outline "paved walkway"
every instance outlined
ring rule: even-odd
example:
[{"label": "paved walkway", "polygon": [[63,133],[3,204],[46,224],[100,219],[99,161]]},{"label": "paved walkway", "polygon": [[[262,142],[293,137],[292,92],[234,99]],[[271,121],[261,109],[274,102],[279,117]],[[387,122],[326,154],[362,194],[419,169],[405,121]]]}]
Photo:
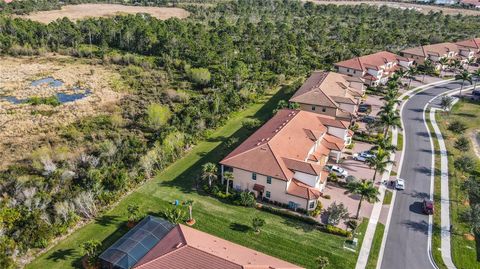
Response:
[{"label": "paved walkway", "polygon": [[450,209],[448,177],[448,158],[446,146],[443,137],[439,128],[436,122],[435,115],[437,108],[432,108],[430,111],[430,120],[437,138],[439,146],[441,159],[441,227],[441,250],[442,258],[447,268],[453,269],[456,268],[451,258],[451,240],[450,227]]}]

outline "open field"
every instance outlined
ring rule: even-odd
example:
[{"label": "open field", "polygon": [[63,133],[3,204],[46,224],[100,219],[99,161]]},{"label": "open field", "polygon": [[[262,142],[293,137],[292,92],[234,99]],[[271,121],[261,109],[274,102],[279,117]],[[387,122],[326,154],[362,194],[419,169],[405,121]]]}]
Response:
[{"label": "open field", "polygon": [[160,7],[129,6],[116,4],[81,4],[79,5],[70,5],[62,6],[61,10],[57,10],[43,11],[21,16],[20,17],[43,23],[49,23],[60,18],[66,17],[73,21],[89,17],[107,17],[122,14],[128,14],[147,13],[158,19],[165,20],[174,17],[182,19],[188,17],[189,13],[185,10],[180,8]]},{"label": "open field", "polygon": [[405,9],[413,9],[423,13],[427,15],[430,11],[437,12],[441,11],[445,14],[452,15],[456,15],[460,14],[465,15],[480,15],[480,11],[478,10],[460,9],[444,7],[440,6],[416,4],[412,3],[400,2],[376,1],[330,1],[312,0],[313,3],[320,4],[351,5],[367,4],[377,6],[386,6],[394,8]]},{"label": "open field", "polygon": [[[0,68],[0,156],[1,162],[0,169],[5,167],[12,161],[22,159],[39,146],[55,144],[56,128],[73,122],[81,118],[108,112],[112,107],[123,95],[114,89],[120,80],[119,74],[100,66],[80,62],[68,57],[26,57],[20,58],[2,57]],[[49,98],[59,96],[59,104],[52,105],[44,104],[35,105],[24,103],[33,98]],[[41,81],[45,79],[54,79],[60,84],[54,86]],[[37,85],[31,83],[36,81],[41,82]],[[12,103],[11,99],[21,103]]]},{"label": "open field", "polygon": [[[287,97],[282,91],[264,98],[247,109],[232,115],[226,125],[214,131],[208,139],[198,144],[187,154],[151,180],[119,202],[113,209],[84,227],[75,232],[28,265],[27,268],[70,268],[77,267],[80,257],[80,244],[92,238],[103,241],[102,247],[106,248],[126,232],[127,206],[131,204],[137,204],[143,213],[158,215],[174,200],[194,200],[193,215],[196,220],[195,228],[231,241],[263,252],[309,268],[317,268],[315,259],[319,256],[328,256],[332,268],[354,268],[357,254],[342,248],[345,238],[321,232],[310,225],[294,220],[285,218],[251,208],[230,205],[211,197],[200,194],[195,190],[195,180],[201,172],[201,165],[207,162],[218,162],[223,155],[232,149],[226,147],[225,142],[229,137],[236,137],[242,142],[251,132],[242,127],[242,121],[246,118],[256,118],[263,121],[269,118],[278,101]],[[251,231],[251,220],[255,215],[265,219],[266,223],[259,235]],[[366,221],[359,228],[359,247],[366,227]]]},{"label": "open field", "polygon": [[448,124],[455,120],[459,120],[467,125],[468,129],[464,132],[466,136],[480,125],[480,104],[476,104],[468,101],[458,103],[454,106],[450,115],[446,115],[443,113],[437,113],[437,119],[445,141],[449,155],[448,159],[449,163],[449,184],[451,207],[451,219],[454,230],[452,234],[452,255],[453,261],[458,268],[480,268],[480,264],[477,260],[477,251],[475,241],[470,241],[465,239],[465,234],[469,234],[469,228],[465,223],[461,221],[461,215],[468,207],[468,198],[460,188],[465,180],[461,172],[454,168],[454,160],[463,155],[475,157],[472,144],[468,152],[461,152],[454,148],[454,144],[460,135],[454,135],[451,131],[447,130]]}]

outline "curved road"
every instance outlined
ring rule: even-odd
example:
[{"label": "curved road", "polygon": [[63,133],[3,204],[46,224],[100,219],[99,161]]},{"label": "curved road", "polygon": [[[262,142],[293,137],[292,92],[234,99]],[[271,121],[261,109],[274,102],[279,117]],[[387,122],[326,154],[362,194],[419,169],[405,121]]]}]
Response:
[{"label": "curved road", "polygon": [[[405,135],[404,140],[405,148],[404,157],[400,177],[406,180],[406,190],[397,192],[389,227],[381,267],[383,269],[424,269],[435,268],[430,261],[428,246],[429,221],[429,217],[422,213],[422,199],[430,197],[431,190],[432,148],[429,136],[423,119],[424,109],[430,100],[439,94],[461,87],[459,82],[452,81],[447,83],[432,87],[411,97],[405,104],[402,111],[402,115]],[[440,97],[432,103],[438,105]]]}]

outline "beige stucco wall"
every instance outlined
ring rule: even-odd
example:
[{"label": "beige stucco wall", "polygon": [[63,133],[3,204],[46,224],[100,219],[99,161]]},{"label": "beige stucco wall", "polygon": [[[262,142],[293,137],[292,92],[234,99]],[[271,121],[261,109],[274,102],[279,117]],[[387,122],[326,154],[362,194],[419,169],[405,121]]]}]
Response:
[{"label": "beige stucco wall", "polygon": [[[326,115],[334,117],[336,116],[336,108],[326,107],[319,106],[307,104],[302,104],[300,103],[299,105],[301,110],[315,113],[319,114]],[[315,107],[315,110],[312,110],[312,107]],[[323,108],[325,108],[325,112],[322,111]]]},{"label": "beige stucco wall", "polygon": [[349,75],[355,77],[363,77],[363,75],[364,75],[362,71],[353,69],[346,68],[344,67],[336,66],[338,73]]},{"label": "beige stucco wall", "polygon": [[253,189],[254,184],[259,184],[265,187],[263,195],[264,198],[268,190],[271,193],[270,200],[279,202],[287,204],[291,201],[299,204],[299,207],[306,209],[307,205],[307,200],[303,198],[290,195],[286,193],[287,186],[287,182],[279,179],[272,178],[272,184],[267,184],[267,176],[259,174],[257,174],[256,180],[252,180],[252,174],[251,172],[236,168],[233,168],[233,187],[237,189],[243,190],[247,190],[252,191],[256,193]]}]

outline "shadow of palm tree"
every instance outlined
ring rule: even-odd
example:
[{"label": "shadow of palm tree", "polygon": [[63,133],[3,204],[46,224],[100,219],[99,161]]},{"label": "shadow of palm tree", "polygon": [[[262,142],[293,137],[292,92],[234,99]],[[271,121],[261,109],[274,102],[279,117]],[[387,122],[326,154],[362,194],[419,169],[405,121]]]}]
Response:
[{"label": "shadow of palm tree", "polygon": [[70,249],[60,249],[55,251],[48,256],[47,259],[56,262],[60,260],[65,260],[69,257],[75,254],[76,251],[72,248],[68,248]]},{"label": "shadow of palm tree", "polygon": [[230,229],[236,231],[245,233],[246,232],[250,231],[251,229],[252,228],[247,225],[242,224],[238,223],[234,222],[236,223],[231,223],[230,225]]}]

